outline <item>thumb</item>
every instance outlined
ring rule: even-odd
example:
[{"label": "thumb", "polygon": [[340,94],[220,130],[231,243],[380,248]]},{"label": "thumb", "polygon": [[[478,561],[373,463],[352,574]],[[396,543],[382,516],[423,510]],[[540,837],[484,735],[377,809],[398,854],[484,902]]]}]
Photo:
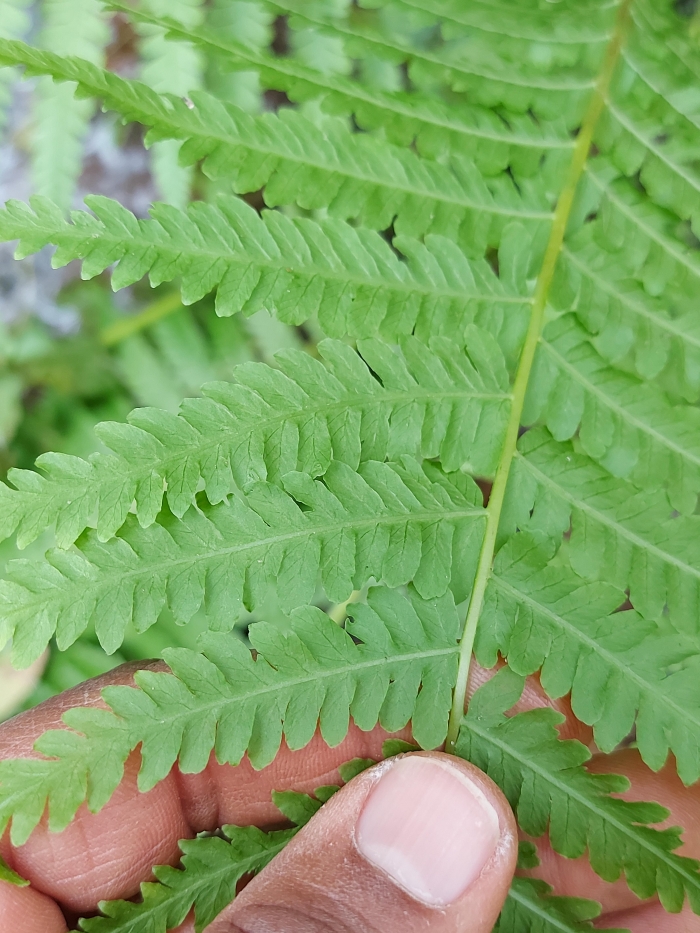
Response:
[{"label": "thumb", "polygon": [[429,930],[433,933],[487,933],[492,929],[506,896],[516,863],[517,839],[513,815],[501,792],[477,767],[435,751],[392,758],[360,774],[328,802],[272,863],[246,887],[234,903],[208,929],[208,933],[393,933]]}]

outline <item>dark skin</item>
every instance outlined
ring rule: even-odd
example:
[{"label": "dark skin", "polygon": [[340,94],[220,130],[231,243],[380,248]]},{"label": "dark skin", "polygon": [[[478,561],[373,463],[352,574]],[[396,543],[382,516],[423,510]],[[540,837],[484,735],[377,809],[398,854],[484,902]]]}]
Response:
[{"label": "dark skin", "polygon": [[[149,794],[140,794],[135,785],[140,760],[136,752],[129,760],[123,782],[107,806],[97,815],[82,807],[72,825],[61,834],[51,834],[43,823],[22,848],[12,849],[6,836],[0,843],[0,853],[10,866],[31,882],[31,888],[19,888],[0,882],[0,928],[18,933],[65,933],[78,914],[94,912],[100,900],[132,897],[150,874],[151,865],[178,862],[178,840],[228,823],[266,827],[280,818],[269,797],[273,788],[310,792],[322,784],[340,783],[337,765],[355,757],[381,758],[381,746],[387,735],[379,728],[366,734],[352,726],[344,743],[330,750],[317,735],[305,749],[291,753],[284,745],[272,765],[256,773],[245,759],[238,767],[218,765],[213,759],[200,775],[183,775],[176,769]],[[585,859],[567,860],[553,853],[544,840],[537,841],[542,865],[536,873],[554,886],[556,893],[592,898],[602,902],[604,915],[599,928],[626,927],[635,933],[700,933],[700,919],[686,908],[680,915],[667,915],[655,900],[642,903],[622,881],[610,885],[595,875]],[[591,770],[624,774],[631,780],[630,800],[657,800],[671,811],[670,825],[681,825],[685,830],[682,854],[700,859],[700,784],[686,789],[676,776],[672,761],[656,775],[646,767],[635,750],[625,749],[606,756],[596,755],[590,763]],[[126,665],[107,675],[84,684],[0,726],[0,758],[31,756],[34,740],[47,729],[61,727],[61,715],[68,707],[101,704],[100,689],[108,684],[131,684],[135,665]],[[567,717],[561,733],[590,743],[590,730],[575,720],[567,704],[554,703]],[[536,681],[529,681],[521,706],[525,708],[549,704]],[[260,878],[282,871],[284,852]],[[472,691],[490,674],[477,668],[472,679]],[[223,917],[210,928],[212,933],[231,928]],[[177,933],[194,933],[193,921],[188,918]],[[386,919],[376,928],[395,929]]]}]

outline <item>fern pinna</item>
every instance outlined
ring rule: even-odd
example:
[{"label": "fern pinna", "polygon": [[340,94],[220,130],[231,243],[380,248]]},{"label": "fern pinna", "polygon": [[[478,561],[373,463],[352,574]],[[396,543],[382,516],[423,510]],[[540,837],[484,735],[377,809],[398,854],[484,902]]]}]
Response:
[{"label": "fern pinna", "polygon": [[[250,8],[261,28],[281,17],[292,38],[281,53],[265,41],[244,43],[188,14],[180,21],[163,16],[161,5],[112,3],[144,32],[228,71],[255,75],[261,88],[287,95],[278,111],[257,113],[194,87],[186,98],[108,72],[92,62],[1,39],[1,63],[61,82],[148,130],[147,142],[179,147],[180,166],[200,165],[208,197],[185,206],[155,204],[147,220],[100,196],[69,216],[45,197],[8,204],[0,214],[0,235],[26,255],[53,243],[55,265],[81,260],[85,278],[110,270],[115,289],[149,276],[152,285],[175,281],[186,304],[214,291],[220,316],[267,309],[291,325],[312,321],[323,333],[316,358],[302,351],[282,351],[273,365],[243,364],[231,382],[208,384],[175,415],[148,408],[97,429],[103,448],[89,460],[45,453],[34,472],[14,470],[0,490],[0,532],[25,545],[52,528],[56,544],[40,562],[14,561],[0,585],[0,637],[26,665],[54,638],[62,650],[91,629],[109,653],[119,648],[128,626],[144,633],[167,607],[182,624],[198,613],[208,624],[199,651],[176,647],[164,652],[171,673],[141,672],[134,686],[105,689],[106,711],[69,710],[65,730],[47,733],[36,743],[40,758],[0,762],[0,823],[20,845],[49,805],[50,826],[61,830],[84,800],[96,811],[110,798],[131,750],[142,747],[141,788],[148,789],[174,766],[199,772],[208,761],[270,763],[282,740],[300,749],[318,729],[330,745],[343,740],[351,716],[361,729],[411,727],[422,748],[441,746],[476,763],[504,787],[524,830],[571,858],[587,852],[594,870],[608,882],[622,876],[640,897],[658,896],[667,911],[700,910],[698,865],[678,855],[679,830],[654,828],[667,814],[659,805],[623,803],[624,779],[589,775],[583,745],[558,739],[552,710],[505,716],[533,672],[552,699],[567,695],[601,750],[611,751],[632,733],[644,762],[658,770],[671,755],[686,785],[700,779],[700,517],[700,327],[695,304],[700,280],[700,173],[698,169],[700,48],[671,0],[566,0],[553,6],[532,0],[383,0],[357,4],[272,0]],[[83,921],[85,931],[167,930],[196,905],[199,929],[224,906],[211,893],[269,859],[287,837],[233,828],[226,837],[185,843],[182,869],[160,869],[140,904],[104,905],[105,917]],[[597,913],[591,902],[551,898],[541,882],[516,878],[499,930],[584,930]],[[263,605],[272,590],[289,616],[288,626],[250,624],[249,647],[232,631],[237,620]],[[508,664],[463,710],[472,653],[485,665]],[[322,42],[333,42],[353,68],[332,69]],[[351,600],[345,625],[317,607]]]}]

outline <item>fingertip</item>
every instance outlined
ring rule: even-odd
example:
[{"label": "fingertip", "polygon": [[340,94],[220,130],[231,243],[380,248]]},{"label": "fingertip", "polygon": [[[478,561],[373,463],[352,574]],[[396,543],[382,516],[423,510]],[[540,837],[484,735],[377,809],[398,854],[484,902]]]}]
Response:
[{"label": "fingertip", "polygon": [[489,933],[508,892],[517,856],[517,837],[514,817],[503,795],[487,777],[470,764],[440,752],[429,752],[390,759],[362,773],[332,798],[276,859],[249,885],[212,928],[212,933],[234,929],[253,933],[299,933],[356,930],[409,933],[430,929],[434,933],[456,933],[467,928],[473,933]]},{"label": "fingertip", "polygon": [[67,927],[63,914],[54,901],[32,888],[21,888],[0,880],[0,930],[16,933],[66,933]]}]

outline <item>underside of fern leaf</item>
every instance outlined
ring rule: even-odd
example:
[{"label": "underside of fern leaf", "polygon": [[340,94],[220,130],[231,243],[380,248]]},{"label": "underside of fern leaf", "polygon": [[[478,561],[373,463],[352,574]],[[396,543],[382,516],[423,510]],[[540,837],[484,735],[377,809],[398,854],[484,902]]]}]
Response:
[{"label": "underside of fern leaf", "polygon": [[[341,742],[350,723],[395,731],[410,722],[417,743],[466,756],[503,785],[523,829],[572,859],[587,853],[595,872],[673,910],[700,909],[698,865],[678,855],[679,831],[653,829],[667,814],[658,805],[623,802],[624,780],[586,773],[584,746],[558,740],[551,709],[507,717],[527,675],[536,674],[549,698],[569,697],[576,718],[593,727],[598,750],[610,752],[632,736],[642,761],[657,771],[671,758],[687,785],[700,778],[699,624],[700,350],[697,298],[700,281],[700,173],[698,169],[700,49],[670,2],[581,0],[544,5],[526,0],[373,0],[354,4],[269,0],[262,16],[284,26],[285,49],[265,48],[149,6],[111,5],[164,45],[250,75],[281,104],[258,114],[195,87],[158,90],[81,60],[0,38],[0,61],[47,81],[72,82],[78,93],[147,128],[147,142],[178,147],[181,167],[206,175],[206,199],[181,206],[154,204],[146,220],[104,197],[86,197],[87,211],[65,213],[44,197],[0,211],[0,238],[19,241],[20,257],[54,245],[56,267],[80,259],[85,279],[109,272],[113,287],[175,282],[186,305],[214,295],[219,316],[269,311],[287,325],[317,328],[324,336],[309,352],[282,351],[271,364],[244,363],[229,382],[209,383],[175,415],[148,407],[97,428],[104,449],[88,459],[44,453],[33,470],[13,470],[0,488],[0,534],[25,546],[53,528],[57,545],[40,561],[15,561],[0,585],[0,641],[12,639],[15,661],[26,665],[53,639],[63,649],[89,630],[112,653],[130,628],[142,634],[168,609],[181,624],[200,614],[209,630],[199,650],[166,649],[170,673],[140,672],[135,686],[105,689],[106,710],[70,710],[63,728],[39,739],[39,759],[0,762],[0,823],[18,844],[26,840],[48,804],[51,827],[64,828],[84,799],[96,811],[110,798],[131,750],[142,746],[141,788],[150,788],[173,768],[202,771],[214,751],[220,762],[268,764],[281,743],[301,749],[318,728],[329,745]],[[498,930],[584,930],[597,914],[590,903],[553,899],[539,881],[516,879]],[[106,930],[150,905],[176,924],[196,901],[187,864],[144,892],[143,905],[119,905],[84,929]],[[272,591],[291,622],[250,624],[250,647],[231,629],[244,612],[258,612]],[[484,666],[509,665],[464,709],[473,652]],[[344,73],[308,53],[310,36],[350,64]],[[349,621],[339,626],[316,605],[344,604],[355,590]],[[189,844],[220,850],[228,844],[218,838]]]},{"label": "underside of fern leaf", "polygon": [[128,753],[140,745],[142,762],[138,786],[146,791],[169,773],[176,760],[184,772],[201,772],[214,750],[219,762],[237,764],[246,752],[256,768],[263,767],[276,757],[283,734],[289,748],[303,748],[319,726],[327,744],[336,745],[346,736],[350,714],[360,729],[371,730],[379,721],[389,733],[398,731],[411,720],[413,733],[425,748],[438,747],[444,740],[457,666],[459,620],[451,594],[427,602],[413,593],[410,600],[386,588],[371,589],[367,604],[353,607],[353,619],[346,632],[321,611],[310,606],[296,612],[288,632],[263,622],[250,626],[250,640],[256,651],[255,658],[235,633],[206,635],[203,654],[185,649],[168,649],[164,656],[173,673],[139,672],[136,677],[137,688],[108,688],[104,695],[112,710],[71,710],[65,718],[72,731],[58,730],[44,734],[39,749],[49,759],[0,761],[0,828],[10,821],[13,843],[25,842],[48,804],[50,825],[56,830],[66,827],[85,798],[93,811],[103,807],[119,782]]}]

